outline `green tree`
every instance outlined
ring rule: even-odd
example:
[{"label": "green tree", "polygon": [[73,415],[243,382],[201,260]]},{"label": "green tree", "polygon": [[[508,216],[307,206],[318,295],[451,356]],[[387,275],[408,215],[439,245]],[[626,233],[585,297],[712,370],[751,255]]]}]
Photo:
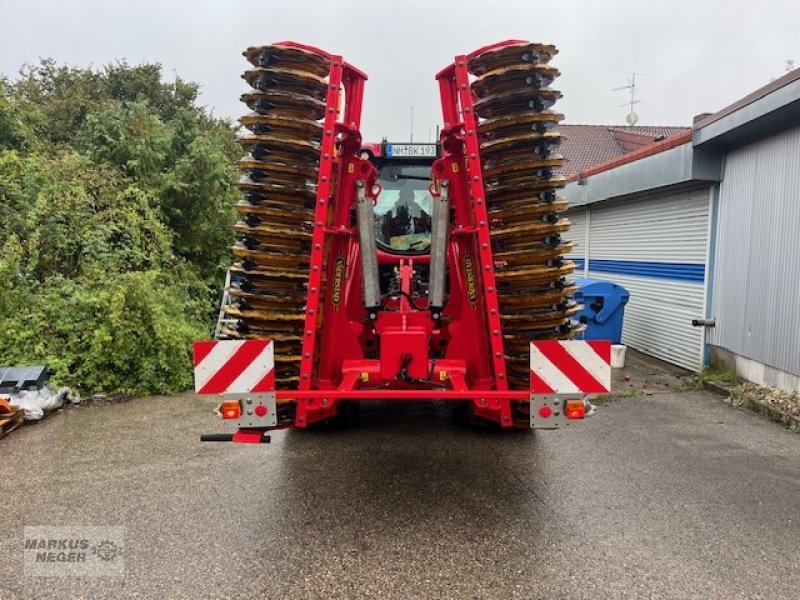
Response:
[{"label": "green tree", "polygon": [[231,124],[212,116],[196,104],[198,85],[178,79],[165,83],[158,64],[131,66],[121,62],[96,70],[67,67],[49,60],[23,68],[17,80],[0,79],[0,281],[0,363],[17,364],[47,362],[56,370],[55,382],[73,385],[83,392],[158,393],[183,390],[191,383],[190,341],[208,335],[233,237],[236,169],[233,161],[240,154]]},{"label": "green tree", "polygon": [[126,106],[113,103],[88,117],[84,129],[77,142],[77,146],[98,163],[105,162],[119,168],[123,174],[144,185],[155,188],[163,186],[164,171],[169,161],[173,135],[172,129],[157,117],[146,102],[138,101]]},{"label": "green tree", "polygon": [[179,158],[170,174],[163,196],[162,208],[166,221],[175,233],[175,252],[196,266],[205,277],[212,277],[221,266],[227,267],[230,262],[230,247],[234,240],[234,224],[236,217],[232,207],[240,196],[233,181],[233,171],[230,161],[218,143],[209,135],[199,135],[189,146],[185,154]]}]

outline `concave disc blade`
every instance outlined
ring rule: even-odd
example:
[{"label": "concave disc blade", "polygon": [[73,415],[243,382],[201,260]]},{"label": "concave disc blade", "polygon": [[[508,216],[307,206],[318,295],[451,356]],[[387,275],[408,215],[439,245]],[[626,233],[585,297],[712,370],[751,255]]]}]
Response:
[{"label": "concave disc blade", "polygon": [[546,64],[558,51],[554,45],[527,42],[523,42],[488,50],[477,55],[470,59],[468,63],[468,68],[473,75],[480,76],[489,71],[509,66],[541,63]]},{"label": "concave disc blade", "polygon": [[304,49],[279,45],[266,45],[247,48],[242,54],[254,67],[263,67],[274,66],[283,68],[304,71],[322,77],[328,74],[330,66],[329,57]]}]

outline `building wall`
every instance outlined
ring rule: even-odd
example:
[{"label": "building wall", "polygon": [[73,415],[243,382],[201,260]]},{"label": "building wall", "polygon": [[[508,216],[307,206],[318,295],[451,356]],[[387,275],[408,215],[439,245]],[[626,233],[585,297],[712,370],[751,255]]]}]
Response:
[{"label": "building wall", "polygon": [[[574,223],[589,221],[589,234],[582,246],[574,251],[573,257],[588,260],[589,277],[611,280],[627,288],[632,296],[626,307],[622,341],[633,348],[688,369],[697,370],[703,365],[703,331],[691,325],[691,320],[705,315],[705,267],[708,245],[709,187],[684,190],[592,204],[589,208],[576,208],[568,214]],[[581,234],[571,231],[570,238],[575,239]]]},{"label": "building wall", "polygon": [[709,333],[710,343],[746,360],[739,363],[748,367],[742,374],[760,383],[788,387],[778,371],[800,377],[800,128],[795,128],[732,152],[726,157],[724,175],[721,185],[711,307],[717,325]]}]

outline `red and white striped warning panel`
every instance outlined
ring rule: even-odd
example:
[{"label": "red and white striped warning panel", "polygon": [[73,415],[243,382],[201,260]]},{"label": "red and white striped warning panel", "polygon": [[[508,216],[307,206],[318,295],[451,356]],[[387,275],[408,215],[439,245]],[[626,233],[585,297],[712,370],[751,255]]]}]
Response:
[{"label": "red and white striped warning panel", "polygon": [[610,392],[611,382],[611,341],[582,340],[554,341],[532,341],[530,353],[530,364],[531,374],[530,378],[531,392],[538,394],[573,394],[606,393]]},{"label": "red and white striped warning panel", "polygon": [[199,394],[240,394],[270,392],[275,390],[274,347],[271,340],[211,340],[194,342],[194,365],[195,391]]}]

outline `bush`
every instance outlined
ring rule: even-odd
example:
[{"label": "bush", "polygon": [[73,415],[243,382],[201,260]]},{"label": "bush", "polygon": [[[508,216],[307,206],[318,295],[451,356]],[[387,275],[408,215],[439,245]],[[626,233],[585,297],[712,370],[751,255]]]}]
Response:
[{"label": "bush", "polygon": [[161,82],[161,66],[118,63],[98,71],[67,67],[48,60],[23,69],[17,82],[0,77],[0,364],[48,363],[55,371],[54,383],[71,385],[83,393],[149,394],[182,391],[192,386],[191,341],[209,336],[225,268],[229,265],[237,196],[234,159],[238,153],[232,126],[196,107],[197,85],[177,79],[174,83]]},{"label": "bush", "polygon": [[0,345],[3,349],[3,360],[14,364],[47,363],[54,369],[56,381],[87,393],[108,392],[136,395],[182,391],[190,387],[192,369],[190,351],[192,341],[208,335],[202,312],[194,299],[187,296],[186,286],[176,283],[172,275],[163,271],[153,270],[121,274],[107,282],[89,281],[83,283],[56,276],[33,290],[16,289],[11,293],[12,301],[5,309],[11,311],[0,333]]}]

